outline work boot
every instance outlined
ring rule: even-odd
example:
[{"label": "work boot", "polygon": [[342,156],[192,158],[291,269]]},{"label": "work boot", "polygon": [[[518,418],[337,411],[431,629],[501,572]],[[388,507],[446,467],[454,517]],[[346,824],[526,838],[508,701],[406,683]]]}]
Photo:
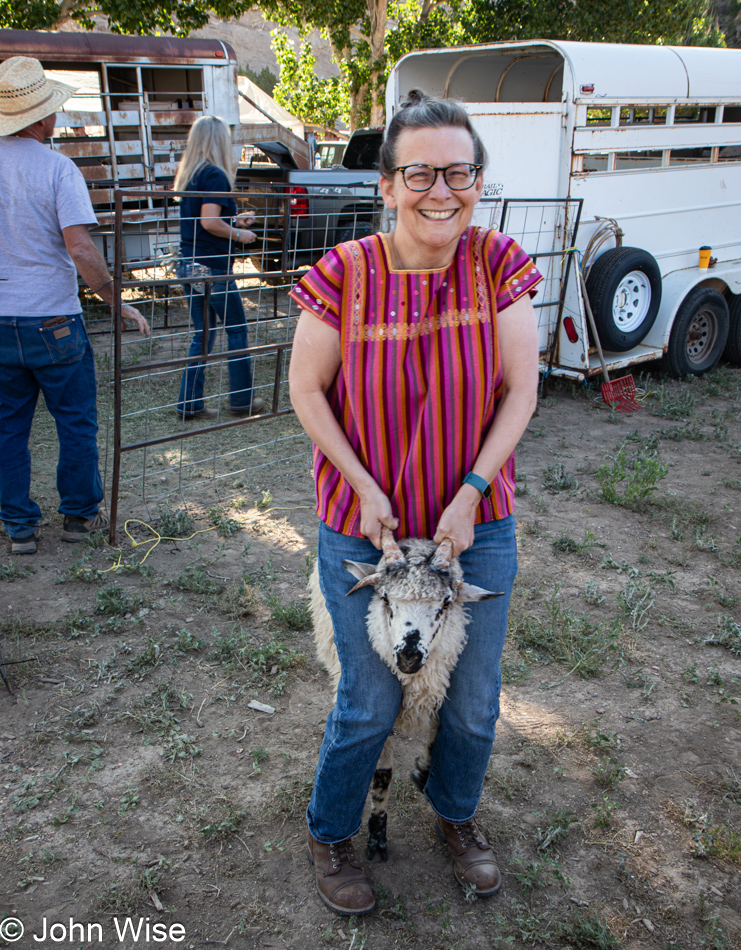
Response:
[{"label": "work boot", "polygon": [[318,892],[323,902],[337,914],[345,916],[360,916],[371,912],[375,907],[375,900],[361,865],[356,858],[351,839],[333,844],[319,843],[309,832],[307,846],[307,854],[310,862],[314,865]]},{"label": "work boot", "polygon": [[11,554],[18,555],[32,555],[36,553],[37,547],[38,530],[35,530],[31,533],[21,537],[11,537]]},{"label": "work boot", "polygon": [[439,838],[447,844],[453,857],[453,867],[456,880],[465,889],[475,884],[477,897],[491,896],[501,889],[501,875],[491,847],[473,819],[460,823],[452,823],[437,815],[435,826]]},{"label": "work boot", "polygon": [[80,516],[65,516],[61,540],[70,543],[77,543],[83,541],[93,533],[109,529],[109,519],[101,513],[97,513],[92,519],[86,519]]},{"label": "work boot", "polygon": [[254,398],[250,406],[239,408],[230,408],[229,411],[231,415],[239,417],[240,416],[248,416],[261,414],[267,409],[267,404],[265,400],[261,398]]},{"label": "work boot", "polygon": [[176,414],[179,419],[184,421],[193,420],[204,420],[215,419],[219,416],[217,411],[209,408],[204,408],[195,412],[181,412],[176,410]]}]

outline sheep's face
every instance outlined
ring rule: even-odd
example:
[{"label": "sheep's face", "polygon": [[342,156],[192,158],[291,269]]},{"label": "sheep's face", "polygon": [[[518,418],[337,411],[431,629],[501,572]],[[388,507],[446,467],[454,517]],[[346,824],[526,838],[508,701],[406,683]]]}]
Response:
[{"label": "sheep's face", "polygon": [[430,541],[410,538],[388,551],[384,547],[384,556],[377,565],[348,561],[342,562],[359,581],[351,590],[370,585],[374,587],[374,596],[369,607],[368,622],[375,648],[401,674],[414,674],[421,669],[434,649],[437,635],[453,612],[461,610],[461,603],[488,599],[501,595],[465,583],[460,565],[450,554]]}]

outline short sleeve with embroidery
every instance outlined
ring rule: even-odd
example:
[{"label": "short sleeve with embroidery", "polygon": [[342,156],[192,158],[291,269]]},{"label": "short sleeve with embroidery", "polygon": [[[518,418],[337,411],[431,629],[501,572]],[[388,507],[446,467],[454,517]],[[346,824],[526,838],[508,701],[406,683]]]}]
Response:
[{"label": "short sleeve with embroidery", "polygon": [[345,264],[336,249],[331,249],[292,290],[289,295],[302,309],[312,313],[339,331],[341,324],[341,313],[342,291],[345,274]]}]

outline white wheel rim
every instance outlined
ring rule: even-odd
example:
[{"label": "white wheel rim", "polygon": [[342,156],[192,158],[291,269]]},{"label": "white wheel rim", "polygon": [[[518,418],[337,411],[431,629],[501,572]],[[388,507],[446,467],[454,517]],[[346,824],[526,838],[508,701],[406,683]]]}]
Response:
[{"label": "white wheel rim", "polygon": [[645,319],[651,304],[651,287],[648,277],[641,271],[634,271],[625,275],[620,282],[613,297],[612,315],[615,326],[624,333],[629,333],[641,326]]},{"label": "white wheel rim", "polygon": [[688,360],[693,364],[702,364],[707,358],[708,353],[714,345],[717,337],[718,329],[718,322],[713,312],[708,310],[700,310],[695,316],[688,330],[686,344],[686,352]]}]

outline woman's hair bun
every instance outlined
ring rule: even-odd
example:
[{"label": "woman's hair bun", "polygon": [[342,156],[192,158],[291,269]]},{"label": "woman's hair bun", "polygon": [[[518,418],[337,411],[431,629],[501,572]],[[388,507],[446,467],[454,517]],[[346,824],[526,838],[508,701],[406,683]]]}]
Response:
[{"label": "woman's hair bun", "polygon": [[413,89],[408,93],[405,101],[401,106],[401,108],[406,108],[419,105],[428,100],[429,97],[422,91],[418,89]]}]

